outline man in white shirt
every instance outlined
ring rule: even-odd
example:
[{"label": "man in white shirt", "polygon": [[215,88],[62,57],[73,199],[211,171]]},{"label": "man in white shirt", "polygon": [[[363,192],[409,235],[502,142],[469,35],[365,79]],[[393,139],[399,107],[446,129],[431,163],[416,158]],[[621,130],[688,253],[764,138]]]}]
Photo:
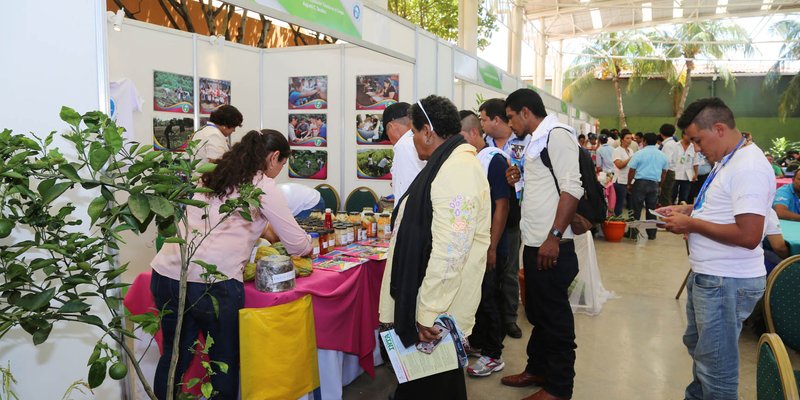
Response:
[{"label": "man in white shirt", "polygon": [[675,175],[675,183],[673,187],[673,191],[672,200],[674,200],[674,204],[688,203],[693,181],[697,181],[699,161],[694,148],[688,137],[684,131],[680,142],[673,148],[673,160]]},{"label": "man in white shirt", "polygon": [[[534,328],[527,347],[528,364],[522,373],[502,378],[501,383],[508,386],[523,387],[535,384],[543,388],[524,400],[554,400],[571,398],[574,384],[575,342],[574,321],[567,290],[578,273],[578,263],[570,225],[574,218],[579,200],[585,193],[580,181],[578,137],[571,127],[559,123],[556,116],[548,116],[541,98],[534,90],[520,88],[506,98],[506,111],[511,128],[517,136],[532,135],[525,154],[525,180],[520,227],[524,246],[523,265],[525,273],[526,315]],[[508,183],[515,184],[520,177],[518,168],[512,165],[507,172]],[[553,172],[544,164],[541,156],[545,150],[548,154]]]},{"label": "man in white shirt", "polygon": [[384,110],[382,123],[384,127],[384,131],[393,145],[394,156],[391,168],[392,178],[392,186],[395,204],[397,204],[417,175],[427,163],[420,160],[413,142],[413,134],[411,130],[412,121],[408,116],[409,103],[399,102],[389,106]]},{"label": "man in white shirt", "polygon": [[628,202],[627,182],[630,169],[628,165],[634,152],[630,147],[633,141],[631,132],[624,128],[620,135],[620,146],[615,149],[612,154],[612,158],[614,166],[614,187],[616,196],[616,200],[614,210],[614,214],[617,216],[621,215],[623,208]]},{"label": "man in white shirt", "polygon": [[233,106],[227,105],[223,105],[216,109],[210,116],[209,121],[204,128],[195,133],[192,139],[199,141],[196,150],[196,158],[202,160],[201,163],[212,162],[220,157],[231,148],[227,139],[236,129],[242,125],[243,119],[241,112]]},{"label": "man in white shirt", "polygon": [[662,142],[659,148],[667,157],[669,163],[669,167],[666,175],[661,187],[661,191],[659,194],[658,204],[664,206],[672,204],[673,195],[672,195],[675,178],[675,174],[674,153],[678,150],[675,148],[679,145],[674,137],[676,129],[674,125],[670,124],[663,124],[659,130],[659,134],[662,140]]},{"label": "man in white shirt", "polygon": [[693,380],[686,388],[685,399],[692,400],[706,399],[727,400],[738,399],[739,348],[738,341],[743,321],[752,311],[765,289],[764,253],[760,244],[763,239],[765,220],[775,193],[774,174],[762,151],[754,144],[747,142],[737,128],[731,110],[718,98],[699,99],[688,106],[678,121],[678,125],[709,160],[717,163],[700,192],[694,205],[679,205],[661,208],[657,211],[665,215],[666,229],[671,232],[688,236],[689,258],[692,271],[687,281],[687,327],[683,340],[693,361]]},{"label": "man in white shirt", "polygon": [[278,185],[285,198],[288,205],[294,216],[299,219],[307,218],[313,210],[325,211],[325,204],[319,192],[313,188],[308,187],[304,185],[296,183],[284,183]]}]

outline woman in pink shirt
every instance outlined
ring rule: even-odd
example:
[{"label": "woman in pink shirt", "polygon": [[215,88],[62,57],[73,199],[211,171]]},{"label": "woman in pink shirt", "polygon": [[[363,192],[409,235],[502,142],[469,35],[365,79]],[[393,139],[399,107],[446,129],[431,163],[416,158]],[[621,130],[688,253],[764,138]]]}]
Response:
[{"label": "woman in pink shirt", "polygon": [[[214,191],[194,196],[209,205],[205,209],[187,206],[187,216],[190,234],[183,237],[190,238],[208,236],[199,245],[192,259],[216,265],[219,272],[225,275],[228,279],[202,278],[204,269],[194,262],[189,265],[185,314],[181,331],[180,350],[176,379],[178,383],[193,356],[189,350],[199,333],[213,336],[214,344],[210,349],[210,359],[228,364],[227,373],[221,372],[216,364],[212,364],[216,373],[211,379],[219,398],[232,399],[238,398],[239,378],[239,345],[238,312],[244,305],[243,269],[250,256],[253,246],[269,222],[272,231],[279,237],[291,255],[305,255],[311,251],[311,240],[295,221],[284,197],[274,180],[286,162],[290,153],[289,143],[282,134],[274,130],[253,131],[246,135],[217,161],[217,169],[201,176],[201,185]],[[178,294],[181,269],[181,259],[179,245],[167,243],[151,262],[152,271],[151,288],[157,308],[162,313],[163,351],[156,370],[154,388],[159,399],[164,399],[168,390],[178,391],[179,385],[168,385],[167,378],[177,323]],[[265,193],[260,196],[260,208],[250,210],[252,222],[235,213],[224,219],[219,209],[226,199],[238,197],[240,185],[251,183]]]}]

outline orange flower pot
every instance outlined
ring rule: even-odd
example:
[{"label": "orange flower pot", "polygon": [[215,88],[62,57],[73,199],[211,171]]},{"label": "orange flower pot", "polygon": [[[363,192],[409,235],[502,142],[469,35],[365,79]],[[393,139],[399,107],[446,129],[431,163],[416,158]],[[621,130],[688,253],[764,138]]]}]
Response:
[{"label": "orange flower pot", "polygon": [[604,236],[606,241],[611,242],[620,242],[625,233],[626,223],[622,221],[605,221],[603,225],[603,230]]}]

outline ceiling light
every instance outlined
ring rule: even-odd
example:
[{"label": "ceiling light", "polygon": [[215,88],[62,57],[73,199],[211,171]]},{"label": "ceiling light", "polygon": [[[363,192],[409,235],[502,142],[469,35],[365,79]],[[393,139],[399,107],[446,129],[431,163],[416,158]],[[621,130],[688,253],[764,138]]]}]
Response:
[{"label": "ceiling light", "polygon": [[650,2],[645,2],[647,3],[642,3],[642,21],[644,22],[648,22],[652,21],[652,3]]},{"label": "ceiling light", "polygon": [[590,2],[592,0],[580,0],[580,3],[585,4]]},{"label": "ceiling light", "polygon": [[109,10],[107,13],[107,20],[113,24],[113,29],[116,31],[121,31],[121,26],[124,20],[125,15],[123,7],[121,8],[115,13]]},{"label": "ceiling light", "polygon": [[593,29],[598,30],[602,28],[603,27],[601,13],[599,9],[595,8],[590,10],[590,14],[591,16]]},{"label": "ceiling light", "polygon": [[728,0],[718,0],[716,11],[716,14],[723,14],[727,12],[727,8]]},{"label": "ceiling light", "polygon": [[674,0],[673,3],[673,18],[676,19],[683,18],[683,12],[681,0]]}]

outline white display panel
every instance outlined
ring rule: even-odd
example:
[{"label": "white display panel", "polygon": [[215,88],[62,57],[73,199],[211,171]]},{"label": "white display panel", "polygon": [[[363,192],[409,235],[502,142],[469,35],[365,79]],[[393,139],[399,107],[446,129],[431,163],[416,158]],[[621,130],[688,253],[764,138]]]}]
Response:
[{"label": "white display panel", "polygon": [[353,46],[346,46],[344,52],[345,62],[343,87],[346,100],[343,105],[345,126],[342,155],[343,161],[344,180],[340,193],[343,202],[351,191],[360,186],[366,186],[372,188],[379,197],[391,194],[391,180],[369,180],[357,178],[356,158],[358,149],[392,148],[389,146],[357,146],[351,130],[357,114],[355,106],[356,90],[356,76],[365,75],[399,74],[399,101],[411,103],[413,94],[413,83],[414,70],[413,64],[406,62],[366,49]]},{"label": "white display panel", "polygon": [[454,63],[453,70],[456,77],[468,79],[474,81],[478,81],[478,59],[467,54],[460,50],[456,49],[454,51]]},{"label": "white display panel", "polygon": [[492,98],[498,98],[505,99],[507,95],[497,91],[489,89],[483,86],[468,82],[460,79],[456,84],[457,92],[460,96],[453,100],[459,110],[463,109],[472,110],[477,110],[479,106],[477,99],[479,94],[485,101]]},{"label": "white display panel", "polygon": [[439,95],[453,99],[454,97],[454,51],[452,45],[438,38],[438,49],[437,54],[438,60],[437,69],[438,67],[437,78],[437,92]]},{"label": "white display panel", "polygon": [[[19,133],[33,132],[42,137],[54,130],[62,132],[68,127],[59,117],[60,108],[66,104],[81,113],[107,109],[104,86],[105,76],[105,3],[92,0],[76,0],[67,2],[26,1],[5,5],[6,12],[0,13],[0,34],[4,38],[2,46],[5,56],[1,67],[4,89],[9,95],[0,98],[0,129],[7,128]],[[80,380],[86,381],[88,373],[87,361],[96,342],[100,337],[99,331],[82,324],[68,323],[56,323],[47,341],[37,346],[32,345],[31,335],[18,328],[13,329],[5,335],[0,343],[0,366],[9,366],[17,381],[11,387],[21,399],[60,399],[73,382]],[[85,395],[75,392],[71,395],[73,399],[119,399],[123,396],[120,382],[108,380],[91,394]],[[57,208],[70,202],[80,209],[84,209],[95,195],[79,189],[68,191],[56,201]],[[56,139],[53,144],[69,158],[71,146],[64,140]],[[17,228],[8,239],[0,240],[3,245],[14,239],[23,239],[26,233]],[[88,222],[86,214],[77,213],[76,217]]]},{"label": "white display panel", "polygon": [[[289,178],[288,167],[284,167],[278,179],[281,183],[291,181],[313,187],[324,182],[335,187],[343,199],[340,187],[342,186],[341,161],[341,138],[343,130],[342,109],[349,104],[343,104],[342,79],[342,45],[320,45],[264,50],[263,57],[263,98],[262,111],[264,118],[264,128],[275,129],[287,135],[288,120],[289,114],[318,113],[327,115],[327,147],[292,146],[292,150],[318,150],[327,151],[327,180]],[[309,110],[290,110],[288,105],[289,89],[289,77],[328,76],[327,109],[313,111]],[[257,87],[257,82],[252,83]]]},{"label": "white display panel", "polygon": [[431,94],[441,94],[438,90],[439,78],[439,73],[437,46],[437,38],[421,30],[416,33],[417,43],[417,52],[415,66],[415,94],[412,99],[416,99],[423,98]]},{"label": "white display panel", "polygon": [[413,59],[415,55],[415,40],[414,42],[415,28],[410,23],[402,23],[380,12],[369,7],[363,7],[362,30],[362,36],[363,40],[373,43],[379,46],[407,56]]}]

